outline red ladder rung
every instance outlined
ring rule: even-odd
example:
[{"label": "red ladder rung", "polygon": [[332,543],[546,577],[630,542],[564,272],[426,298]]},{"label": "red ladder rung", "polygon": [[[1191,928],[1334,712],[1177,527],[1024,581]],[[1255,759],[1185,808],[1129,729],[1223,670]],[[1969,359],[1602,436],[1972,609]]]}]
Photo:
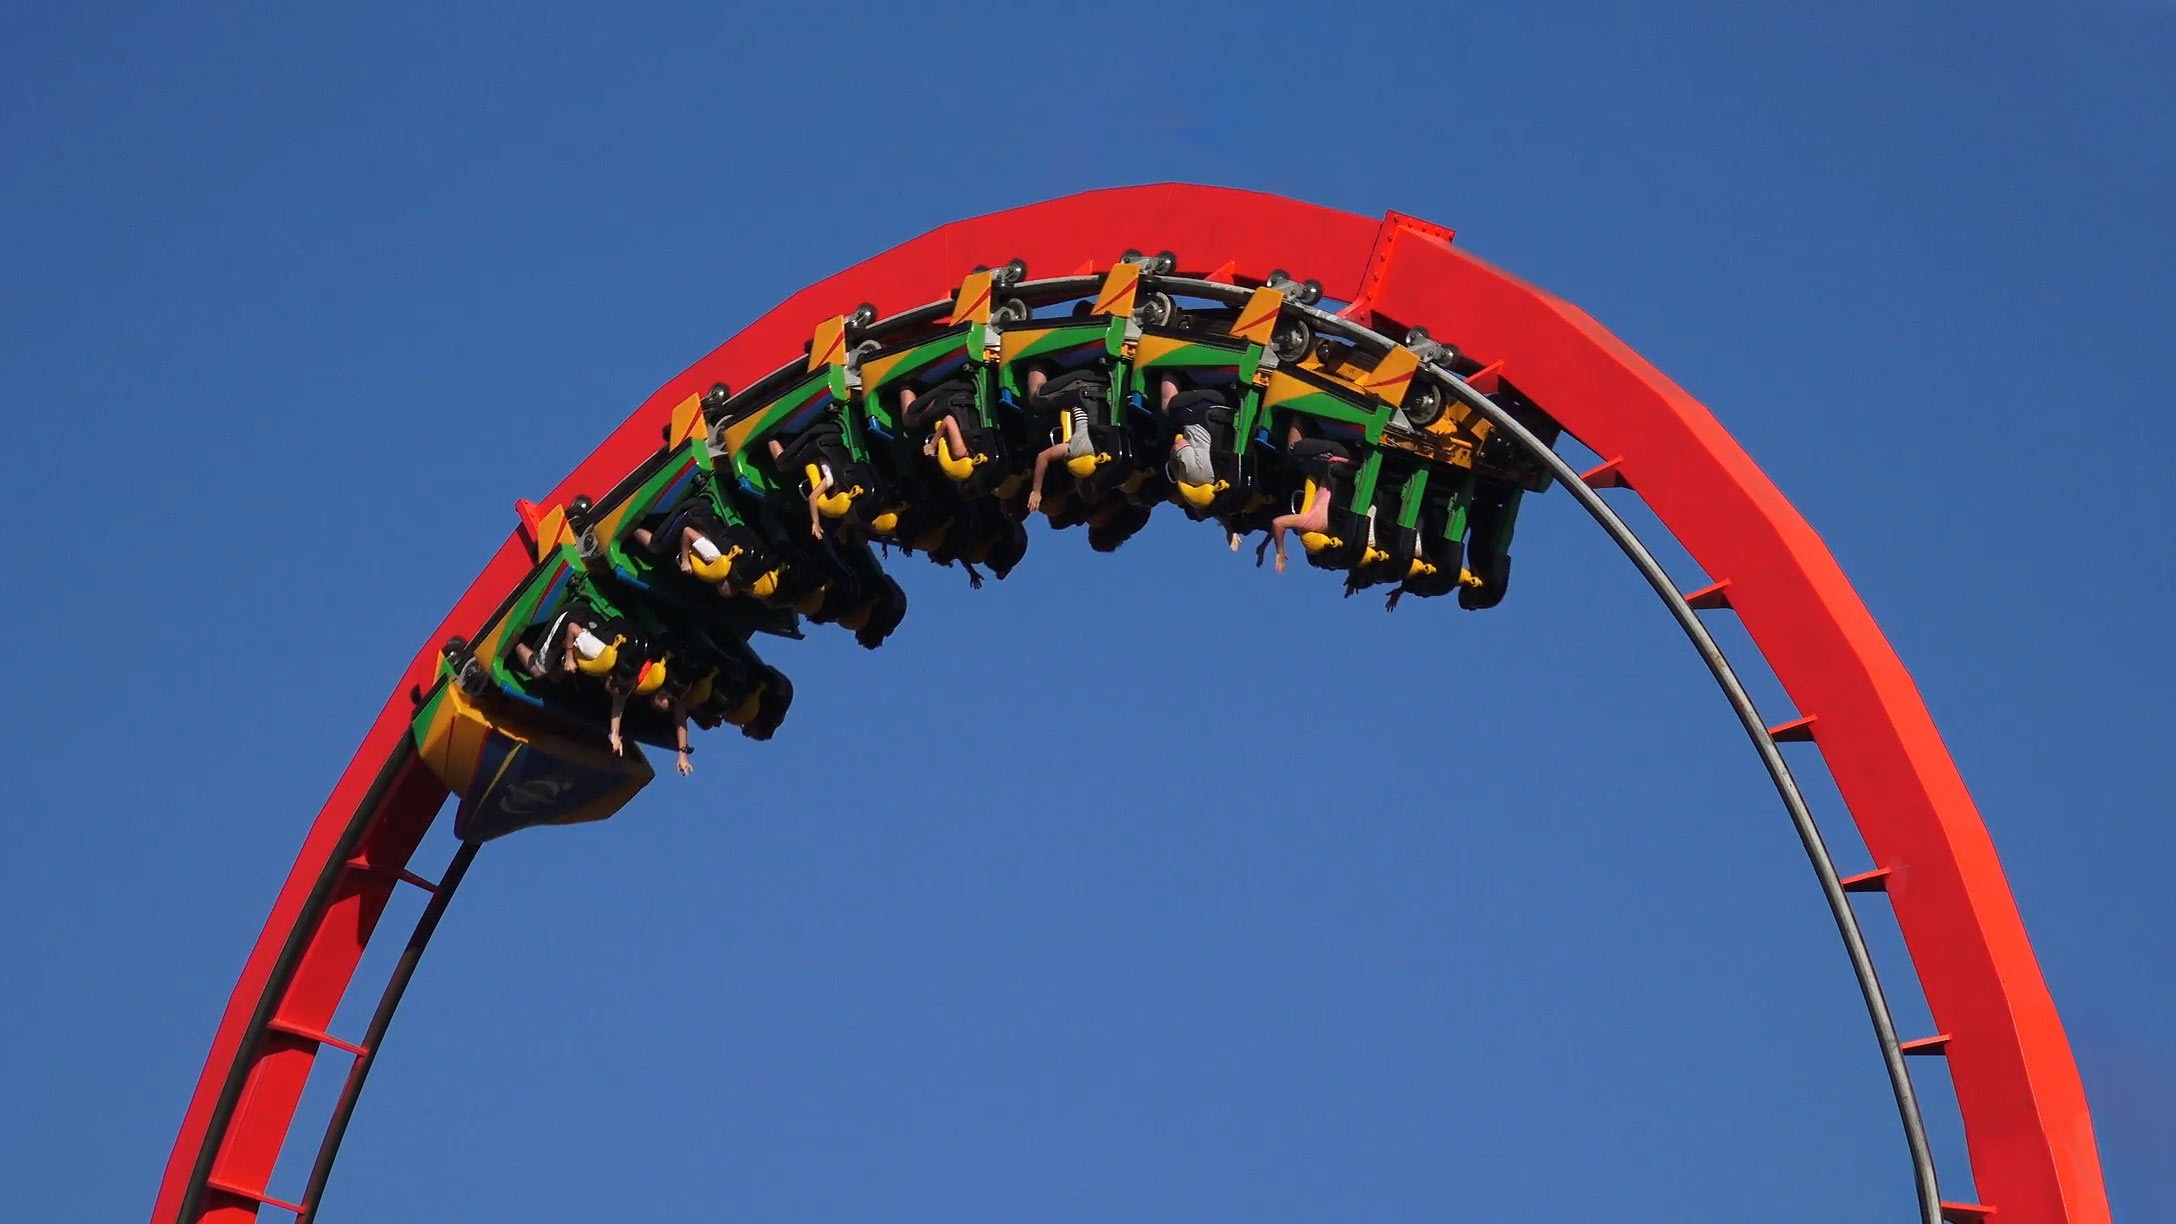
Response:
[{"label": "red ladder rung", "polygon": [[402,882],[410,884],[430,894],[436,894],[439,889],[438,885],[404,868],[391,868],[374,863],[363,857],[349,859],[346,865],[350,869],[367,873],[390,876]]},{"label": "red ladder rung", "polygon": [[1886,868],[1878,868],[1844,878],[1839,881],[1842,888],[1846,893],[1886,892],[1890,870]]},{"label": "red ladder rung", "polygon": [[305,1210],[303,1206],[272,1197],[262,1192],[253,1192],[215,1178],[210,1178],[205,1182],[208,1188],[226,1194],[282,1209],[301,1216]]},{"label": "red ladder rung", "polygon": [[1594,489],[1621,488],[1629,489],[1633,487],[1621,469],[1622,459],[1611,459],[1579,476],[1582,482]]},{"label": "red ladder rung", "polygon": [[1944,1033],[1900,1043],[1899,1050],[1902,1054],[1909,1056],[1926,1056],[1946,1054],[1946,1047],[1951,1039],[1949,1034]]},{"label": "red ladder rung", "polygon": [[1948,1224],[1982,1224],[1996,1215],[1995,1207],[1979,1204],[1969,1204],[1944,1201],[1940,1203],[1941,1218]]},{"label": "red ladder rung", "polygon": [[1474,374],[1464,379],[1468,385],[1485,395],[1496,395],[1501,389],[1501,374],[1506,362],[1498,360],[1489,364]]},{"label": "red ladder rung", "polygon": [[1697,610],[1707,610],[1728,609],[1733,606],[1728,591],[1730,584],[1729,579],[1723,579],[1685,595],[1684,599],[1689,606]]},{"label": "red ladder rung", "polygon": [[1800,718],[1768,728],[1768,734],[1775,742],[1782,743],[1811,742],[1815,739],[1814,726],[1817,716],[1807,715]]},{"label": "red ladder rung", "polygon": [[275,1018],[266,1022],[269,1030],[331,1046],[360,1058],[368,1052],[362,1047],[336,1038],[326,1033]]}]

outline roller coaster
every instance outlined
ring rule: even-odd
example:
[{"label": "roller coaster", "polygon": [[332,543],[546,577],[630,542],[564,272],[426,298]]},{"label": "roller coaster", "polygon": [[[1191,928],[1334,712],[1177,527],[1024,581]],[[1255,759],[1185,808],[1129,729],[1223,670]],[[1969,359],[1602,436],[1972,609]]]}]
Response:
[{"label": "roller coaster", "polygon": [[[944,226],[800,292],[660,389],[542,502],[518,502],[515,530],[415,659],[314,823],[230,1000],[161,1183],[153,1224],[253,1220],[267,1207],[314,1221],[354,1107],[417,961],[482,845],[535,826],[607,819],[654,777],[645,744],[689,766],[693,732],[727,727],[764,741],[789,717],[793,687],[755,643],[837,628],[873,650],[903,625],[908,601],[884,562],[915,556],[1002,580],[1026,556],[1033,517],[1114,551],[1165,507],[1283,570],[1291,553],[1396,609],[1410,596],[1483,612],[1506,601],[1521,505],[1559,487],[1611,537],[1670,609],[1738,716],[1801,841],[1851,962],[1890,1082],[1923,1223],[2100,1224],[2110,1216],[2079,1074],[1986,832],[1909,677],[1819,539],[1707,411],[1580,311],[1462,253],[1449,230],[1397,213],[1376,220],[1234,189],[1165,185],[1089,193]],[[409,886],[430,895],[365,1031],[348,1040],[327,1032],[393,890]],[[1908,1038],[1897,1029],[1852,897],[1887,892],[1939,1031]],[[1946,1057],[1963,1120],[1975,1201],[1944,1198],[1909,1064]],[[1842,876],[1778,745],[1798,741],[1820,751],[1877,867]],[[326,1056],[350,1061],[305,1186],[290,1200],[269,1188],[313,1066]],[[1797,708],[1781,718],[1759,712],[1701,616],[1735,613]],[[1706,574],[1695,590],[1680,587],[1603,496],[1640,496]],[[450,795],[459,851],[437,881],[413,874],[408,861]],[[1581,473],[1556,450],[1567,438],[1605,459]]]}]

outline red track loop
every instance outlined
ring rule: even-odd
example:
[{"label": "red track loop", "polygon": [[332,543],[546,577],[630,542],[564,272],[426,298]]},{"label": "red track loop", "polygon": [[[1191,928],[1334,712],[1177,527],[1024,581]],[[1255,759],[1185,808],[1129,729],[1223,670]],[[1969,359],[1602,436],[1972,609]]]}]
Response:
[{"label": "red track loop", "polygon": [[[1727,598],[1814,735],[1888,890],[1952,1069],[1978,1195],[2007,1224],[2107,1224],[2109,1212],[2081,1080],[1989,837],[1910,677],[1817,535],[1706,409],[1581,311],[1452,248],[1445,230],[1396,215],[1384,222],[1261,194],[1182,184],[1097,191],[947,225],[800,291],[656,392],[552,493],[553,502],[607,489],[655,449],[674,404],[718,381],[744,387],[795,353],[815,322],[869,300],[889,313],[942,298],[968,267],[1021,257],[1044,276],[1129,249],[1182,251],[1191,266],[1235,265],[1238,275],[1260,277],[1280,266],[1317,279],[1363,323],[1377,316],[1418,324],[1502,372],[1591,449],[1607,457],[1707,574],[1728,578]],[[403,751],[414,685],[430,683],[440,641],[478,627],[530,568],[519,538],[510,537],[409,668],[310,832],[230,1001],[162,1181],[153,1224],[254,1219],[299,1098],[324,1033],[388,895],[445,794]]]}]

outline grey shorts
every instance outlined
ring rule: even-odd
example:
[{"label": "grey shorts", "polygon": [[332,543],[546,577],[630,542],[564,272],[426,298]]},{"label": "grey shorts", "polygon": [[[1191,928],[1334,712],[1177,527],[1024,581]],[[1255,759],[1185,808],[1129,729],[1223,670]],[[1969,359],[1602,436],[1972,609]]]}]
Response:
[{"label": "grey shorts", "polygon": [[1085,409],[1074,408],[1069,410],[1071,421],[1071,434],[1068,445],[1067,457],[1071,459],[1093,455],[1096,450],[1091,436],[1089,416]]},{"label": "grey shorts", "polygon": [[1167,474],[1174,482],[1201,485],[1213,484],[1216,479],[1213,462],[1207,449],[1198,445],[1188,445],[1175,453],[1167,465]]}]

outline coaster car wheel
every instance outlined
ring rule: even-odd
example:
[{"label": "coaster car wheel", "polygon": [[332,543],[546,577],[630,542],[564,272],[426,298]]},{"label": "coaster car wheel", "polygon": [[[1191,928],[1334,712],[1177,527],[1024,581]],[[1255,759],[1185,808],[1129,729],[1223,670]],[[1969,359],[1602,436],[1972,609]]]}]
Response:
[{"label": "coaster car wheel", "polygon": [[480,661],[472,656],[461,661],[456,677],[458,686],[464,695],[473,699],[479,699],[486,695],[492,686],[488,669]]},{"label": "coaster car wheel", "polygon": [[992,312],[992,321],[1002,324],[1014,324],[1026,322],[1032,317],[1032,310],[1022,299],[1015,297],[1007,297],[999,301]]},{"label": "coaster car wheel", "polygon": [[1433,341],[1425,327],[1415,327],[1408,330],[1403,341],[1404,346],[1414,351],[1423,362],[1440,364],[1448,368],[1454,365],[1460,358],[1459,350],[1453,345]]},{"label": "coaster car wheel", "polygon": [[1416,380],[1402,407],[1408,422],[1416,429],[1425,429],[1442,417],[1445,401],[1443,388],[1432,382]]},{"label": "coaster car wheel", "polygon": [[854,328],[866,328],[875,322],[877,318],[877,311],[873,304],[864,302],[856,307],[854,311],[847,317],[847,326]]},{"label": "coaster car wheel", "polygon": [[1280,322],[1271,336],[1271,348],[1281,363],[1294,364],[1303,361],[1315,344],[1315,336],[1312,328],[1306,321],[1294,318]]},{"label": "coaster car wheel", "polygon": [[1135,311],[1135,320],[1145,326],[1164,326],[1170,324],[1177,312],[1175,303],[1169,295],[1158,291],[1141,295]]}]

